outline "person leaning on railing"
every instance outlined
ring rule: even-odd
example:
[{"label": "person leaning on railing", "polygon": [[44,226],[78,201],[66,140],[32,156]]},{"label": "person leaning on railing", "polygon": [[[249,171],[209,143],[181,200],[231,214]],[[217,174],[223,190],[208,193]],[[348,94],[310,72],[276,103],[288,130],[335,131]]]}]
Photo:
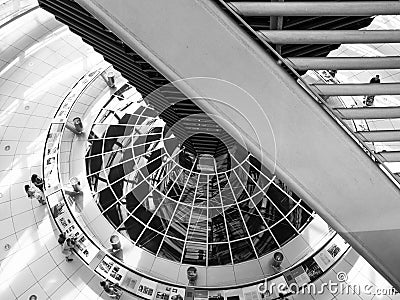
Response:
[{"label": "person leaning on railing", "polygon": [[73,254],[73,251],[72,251],[75,246],[76,240],[75,238],[66,237],[63,233],[59,235],[58,242],[61,246],[61,250],[62,252],[65,256],[66,261],[69,262],[73,261],[73,259],[69,257]]},{"label": "person leaning on railing", "polygon": [[106,281],[101,281],[100,284],[103,288],[106,293],[110,298],[117,299],[121,296],[117,284],[113,283],[109,280],[104,280]]},{"label": "person leaning on railing", "polygon": [[[362,102],[367,106],[372,106],[373,104],[375,95],[367,95],[369,96],[365,96],[365,100]],[[377,76],[371,78],[370,80],[370,84],[378,84],[380,83],[380,79],[379,75],[375,75]]]},{"label": "person leaning on railing", "polygon": [[30,199],[34,199],[38,200],[39,203],[43,205],[46,204],[43,193],[38,190],[35,188],[28,185],[25,185],[24,188],[27,195]]},{"label": "person leaning on railing", "polygon": [[44,192],[44,183],[43,179],[36,174],[32,174],[31,179],[31,181],[37,188],[43,192]]}]

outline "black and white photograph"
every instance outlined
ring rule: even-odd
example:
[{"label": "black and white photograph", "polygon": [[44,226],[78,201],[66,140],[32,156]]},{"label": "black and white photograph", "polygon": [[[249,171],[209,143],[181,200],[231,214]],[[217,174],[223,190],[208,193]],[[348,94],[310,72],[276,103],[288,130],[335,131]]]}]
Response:
[{"label": "black and white photograph", "polygon": [[[400,0],[24,0],[0,0],[0,299],[96,300],[100,299],[141,300],[380,300],[398,300],[400,281]],[[351,290],[333,290],[334,283],[351,286]],[[317,284],[324,287],[313,292]]]}]

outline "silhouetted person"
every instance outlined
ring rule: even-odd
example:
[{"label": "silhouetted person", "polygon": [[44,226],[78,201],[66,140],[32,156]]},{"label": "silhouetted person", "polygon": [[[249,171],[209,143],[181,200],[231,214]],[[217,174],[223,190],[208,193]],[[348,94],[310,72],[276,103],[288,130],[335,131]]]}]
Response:
[{"label": "silhouetted person", "polygon": [[65,238],[65,235],[63,236],[60,235],[58,241],[58,242],[61,246],[61,250],[65,257],[65,259],[68,263],[69,262],[73,261],[73,259],[69,257],[74,254],[72,250],[75,246],[76,241],[75,240],[74,238]]},{"label": "silhouetted person", "polygon": [[40,178],[37,174],[33,174],[31,177],[31,182],[39,189],[43,192],[44,192],[44,182],[42,178]]},{"label": "silhouetted person", "polygon": [[328,72],[332,77],[336,77],[335,76],[337,72],[337,70],[328,70]]},{"label": "silhouetted person", "polygon": [[199,251],[198,249],[198,260],[203,260],[204,258],[204,250],[200,249]]},{"label": "silhouetted person", "polygon": [[370,83],[380,83],[380,77],[381,76],[377,75],[376,76],[371,78]]},{"label": "silhouetted person", "polygon": [[[363,103],[367,106],[372,106],[373,104],[375,95],[370,95],[366,96],[364,101]],[[380,83],[380,79],[379,75],[375,75],[375,77],[372,77],[370,80],[370,84],[378,84]]]},{"label": "silhouetted person", "polygon": [[119,299],[120,295],[117,288],[117,284],[110,282],[112,281],[107,280],[105,281],[101,281],[100,284],[101,285],[108,296],[115,299]]},{"label": "silhouetted person", "polygon": [[44,197],[42,193],[35,189],[35,188],[28,185],[25,185],[24,188],[27,195],[30,199],[34,199],[38,200],[39,203],[43,205],[44,204],[46,203]]}]

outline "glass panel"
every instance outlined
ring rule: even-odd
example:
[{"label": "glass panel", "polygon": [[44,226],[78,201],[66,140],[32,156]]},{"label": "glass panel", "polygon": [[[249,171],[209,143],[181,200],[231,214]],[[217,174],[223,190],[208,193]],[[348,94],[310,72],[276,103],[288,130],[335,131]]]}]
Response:
[{"label": "glass panel", "polygon": [[186,183],[184,191],[180,200],[178,200],[182,203],[185,203],[189,205],[192,205],[193,203],[195,190],[196,190],[197,181],[199,176],[198,174],[194,174],[192,173],[190,177],[188,182]]},{"label": "glass panel", "polygon": [[196,198],[194,204],[196,206],[206,207],[207,205],[208,182],[208,178],[206,175],[200,174],[196,194]]},{"label": "glass panel", "polygon": [[229,154],[230,153],[223,153],[225,154],[217,155],[215,158],[215,164],[217,172],[222,172],[228,170],[237,165],[231,158]]},{"label": "glass panel", "polygon": [[180,172],[179,169],[181,169],[177,166],[169,163],[164,166],[158,173],[153,176],[153,182],[157,183],[157,189],[161,191],[165,195],[177,201],[178,201],[182,193],[183,188],[179,183],[179,179],[177,180],[176,178]]},{"label": "glass panel", "polygon": [[236,205],[234,205],[225,210],[226,223],[228,227],[228,231],[230,240],[231,241],[242,238],[248,236],[245,230],[245,226]]},{"label": "glass panel", "polygon": [[141,136],[136,136],[136,140],[133,141],[133,147],[134,155],[137,156],[144,154],[144,156],[149,157],[154,150],[160,149],[161,145],[159,141],[153,142],[146,141],[148,136],[144,135]]},{"label": "glass panel", "polygon": [[99,197],[99,204],[102,210],[105,210],[116,202],[116,199],[110,187],[107,187],[107,188],[103,190],[98,193]]},{"label": "glass panel", "polygon": [[146,141],[146,136],[144,133],[143,135],[138,133],[137,134],[133,136],[132,145],[133,143],[133,151],[135,156],[137,156],[145,153],[146,152],[145,149],[146,145],[144,145]]},{"label": "glass panel", "polygon": [[271,234],[269,230],[266,230],[252,237],[252,240],[258,255],[260,257],[275,250],[279,248],[277,244]]},{"label": "glass panel", "polygon": [[261,190],[257,185],[254,185],[248,184],[248,189],[250,193],[251,191],[251,198],[253,203],[257,205],[263,200],[263,197],[265,197],[265,194],[268,189],[268,187],[265,187],[265,190]]},{"label": "glass panel", "polygon": [[129,217],[129,218],[125,220],[124,225],[119,231],[121,232],[126,231],[132,241],[136,241],[139,236],[144,229],[144,226],[134,218],[133,217]]},{"label": "glass panel", "polygon": [[106,104],[104,107],[105,108],[109,110],[116,110],[120,101],[119,96],[122,92],[123,91],[129,88],[129,85],[125,84],[112,95],[110,99]]},{"label": "glass panel", "polygon": [[120,180],[116,182],[112,184],[111,183],[111,188],[114,193],[114,194],[116,197],[116,199],[121,199],[123,196],[123,180]]},{"label": "glass panel", "polygon": [[253,199],[257,204],[259,200],[262,196],[262,190],[268,191],[266,186],[270,184],[270,180],[263,175],[260,171],[247,162],[242,163],[242,167],[238,169],[236,173],[241,177],[245,175],[240,175],[239,171],[243,173],[245,169],[246,171],[247,177],[246,184],[245,182],[246,189],[249,195],[258,199],[257,201]]},{"label": "glass panel", "polygon": [[119,123],[119,119],[117,115],[116,116],[114,112],[104,109],[103,109],[101,113],[97,119],[96,118],[96,123],[98,123],[114,125]]},{"label": "glass panel", "polygon": [[296,232],[290,224],[285,220],[284,220],[279,223],[273,227],[271,229],[272,234],[273,234],[280,245],[281,246],[282,246],[289,240],[296,235]]},{"label": "glass panel", "polygon": [[[301,207],[305,210],[310,214],[314,213],[313,212],[313,210],[308,205],[305,201],[301,200]],[[294,193],[293,192],[292,197],[296,200],[300,200],[300,198]]]},{"label": "glass panel", "polygon": [[133,180],[137,184],[134,184],[134,188],[130,191],[135,194],[136,197],[140,200],[145,198],[149,193],[151,189],[151,188],[148,182],[146,181],[145,180],[143,176],[140,172],[137,172],[136,175]]},{"label": "glass panel", "polygon": [[233,204],[236,202],[229,183],[228,182],[229,178],[224,174],[219,178],[223,180],[221,181],[220,182],[221,194],[222,202],[224,206],[228,205]]},{"label": "glass panel", "polygon": [[148,211],[143,205],[139,205],[136,209],[133,215],[145,224],[149,221],[152,215],[152,212]]},{"label": "glass panel", "polygon": [[156,254],[162,240],[162,235],[158,234],[152,230],[151,230],[147,228],[137,242],[139,246],[143,247],[149,251],[153,254]]},{"label": "glass panel", "polygon": [[240,177],[241,182],[244,184],[248,181],[248,177],[250,166],[251,165],[247,162],[249,161],[245,161],[241,164],[236,168],[235,168],[234,172],[239,179]]},{"label": "glass panel", "polygon": [[[106,138],[107,136],[107,139],[114,140],[114,142],[117,142],[118,138],[121,137],[128,135],[133,131],[131,126],[127,126],[123,124],[119,124],[117,125],[113,125],[109,126],[105,135]],[[109,139],[112,137],[114,137],[114,139]],[[128,117],[130,116],[128,115],[124,115]]]},{"label": "glass panel", "polygon": [[[195,161],[195,158],[193,154],[187,151],[183,150],[179,155],[179,164],[183,167],[189,170],[191,170]],[[195,171],[197,170],[195,169],[194,169]]]},{"label": "glass panel", "polygon": [[168,199],[164,199],[164,200],[161,205],[156,212],[156,214],[150,224],[151,227],[158,232],[163,233],[165,233],[171,219],[177,203]]},{"label": "glass panel", "polygon": [[147,177],[157,169],[161,166],[162,161],[162,157],[158,156],[161,155],[161,151],[157,151],[155,156],[152,156],[153,152],[151,152],[143,156],[134,159],[135,164],[134,167],[135,170],[140,170],[144,177]]},{"label": "glass panel", "polygon": [[186,264],[206,265],[206,246],[205,244],[201,244],[187,243],[186,246],[184,254],[183,263]]},{"label": "glass panel", "polygon": [[159,217],[160,216],[155,215],[150,222],[149,225],[153,230],[162,234],[164,234],[168,225],[168,221],[164,219]]},{"label": "glass panel", "polygon": [[[146,213],[147,211],[142,205],[138,206],[142,201],[145,197],[147,197],[149,190],[148,184],[145,182],[141,183],[135,187],[135,189],[126,195],[126,205],[127,209],[131,212],[135,209],[139,207],[141,210],[139,211],[135,211],[135,215],[139,217],[142,221],[142,222],[147,223],[151,215],[150,213]],[[142,210],[143,211],[143,215],[141,215]]]},{"label": "glass panel", "polygon": [[261,214],[268,225],[271,226],[276,223],[280,221],[283,217],[282,215],[275,207],[268,198],[264,197],[263,196],[262,201],[259,202],[257,206]]},{"label": "glass panel", "polygon": [[239,263],[248,260],[256,258],[256,256],[252,247],[251,243],[249,239],[244,239],[246,240],[242,240],[235,242],[231,243],[231,247],[232,255],[234,263]]},{"label": "glass panel", "polygon": [[104,168],[108,168],[108,167],[117,165],[118,164],[122,161],[123,161],[123,152],[121,148],[115,147],[113,147],[111,152],[104,153],[103,156],[103,162]]},{"label": "glass panel", "polygon": [[221,207],[221,201],[219,195],[215,196],[217,197],[210,198],[208,202],[209,208],[213,210],[214,208],[218,208],[219,211]]},{"label": "glass panel", "polygon": [[208,261],[208,265],[211,266],[222,265],[231,264],[232,262],[228,243],[223,243],[225,244],[210,244],[209,247],[209,251],[208,255],[209,255]]},{"label": "glass panel", "polygon": [[[103,137],[109,126],[108,124],[96,124],[92,126],[91,131],[89,137],[89,139],[98,139]],[[95,142],[94,140],[93,142]]]},{"label": "glass panel", "polygon": [[246,199],[248,199],[248,193],[246,189],[245,189],[247,181],[247,175],[246,178],[245,176],[246,180],[240,179],[238,177],[236,173],[237,172],[231,172],[230,175],[229,179],[231,184],[232,190],[233,188],[235,198],[238,203]]},{"label": "glass panel", "polygon": [[103,140],[98,140],[91,142],[91,147],[89,152],[88,155],[93,156],[101,155],[101,154],[103,151]]},{"label": "glass panel", "polygon": [[108,181],[105,173],[103,171],[100,172],[95,174],[88,177],[88,179],[89,183],[92,188],[93,191],[100,191],[107,187],[108,185]]},{"label": "glass panel", "polygon": [[165,258],[170,259],[170,260],[180,262],[182,255],[183,250],[184,242],[166,237],[161,247],[158,255]]},{"label": "glass panel", "polygon": [[208,194],[208,207],[221,207],[221,199],[219,193],[219,186],[217,181],[217,177],[215,174],[214,176],[210,176],[209,178],[208,189],[209,187]]},{"label": "glass panel", "polygon": [[[149,195],[145,200],[142,205],[145,206],[146,209],[154,214],[155,213],[160,216],[160,204],[163,208],[164,207],[168,205],[168,199],[164,199],[164,195],[159,192],[155,189],[153,189]],[[171,217],[169,214],[169,218]]]},{"label": "glass panel", "polygon": [[240,208],[245,222],[250,235],[252,235],[259,232],[264,229],[265,229],[265,225],[262,218],[259,213],[257,209],[255,207],[252,201],[248,200],[245,201],[239,204],[239,208]]},{"label": "glass panel", "polygon": [[162,165],[163,159],[162,161],[164,151],[162,149],[159,149],[152,151],[150,155],[148,157],[148,161],[146,165],[146,174],[152,174],[162,167]]},{"label": "glass panel", "polygon": [[227,242],[227,234],[224,217],[223,217],[222,213],[222,209],[215,209],[215,212],[219,210],[219,214],[215,213],[213,217],[210,219],[210,223],[209,226],[210,230],[208,240],[209,243],[216,242]]},{"label": "glass panel", "polygon": [[192,215],[189,228],[188,235],[187,237],[188,241],[206,242],[207,234],[207,209],[203,208],[194,208],[192,212]]},{"label": "glass panel", "polygon": [[271,184],[271,185],[268,190],[267,193],[268,196],[275,205],[284,215],[288,214],[290,210],[294,207],[295,203],[289,199],[290,198],[277,187],[276,188],[275,184]]},{"label": "glass panel", "polygon": [[124,198],[123,198],[118,201],[119,206],[119,211],[121,216],[121,220],[122,219],[124,223],[126,219],[130,216],[130,212],[126,209],[126,202]]},{"label": "glass panel", "polygon": [[111,202],[111,201],[105,204],[105,201],[100,198],[100,202],[102,206],[103,210],[102,213],[108,220],[112,224],[116,227],[118,227],[122,222],[121,217],[119,204],[115,201]]},{"label": "glass panel", "polygon": [[167,235],[174,237],[180,238],[180,239],[184,240],[186,236],[189,220],[191,213],[191,207],[186,205],[180,204],[179,205],[172,220],[170,227],[167,233]]},{"label": "glass panel", "polygon": [[108,177],[110,184],[114,183],[114,182],[118,181],[124,177],[124,171],[123,164],[119,164],[109,169],[108,176]]},{"label": "glass panel", "polygon": [[303,227],[303,225],[307,224],[312,218],[310,214],[300,206],[297,206],[287,217],[291,224],[298,230]]}]

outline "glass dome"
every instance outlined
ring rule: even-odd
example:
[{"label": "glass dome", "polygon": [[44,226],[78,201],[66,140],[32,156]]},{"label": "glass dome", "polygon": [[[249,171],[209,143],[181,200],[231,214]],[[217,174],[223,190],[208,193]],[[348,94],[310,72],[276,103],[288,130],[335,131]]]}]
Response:
[{"label": "glass dome", "polygon": [[[297,235],[312,218],[313,211],[278,178],[264,167],[237,142],[227,144],[216,138],[221,145],[214,153],[194,152],[185,147],[185,142],[176,137],[173,130],[167,126],[156,110],[141,100],[132,101],[131,95],[137,92],[129,85],[125,85],[120,95],[115,96],[102,108],[91,129],[86,160],[88,180],[99,208],[116,230],[128,238],[136,245],[157,256],[185,264],[208,266],[234,264],[258,258],[278,249]],[[199,126],[199,135],[208,135]]]}]

